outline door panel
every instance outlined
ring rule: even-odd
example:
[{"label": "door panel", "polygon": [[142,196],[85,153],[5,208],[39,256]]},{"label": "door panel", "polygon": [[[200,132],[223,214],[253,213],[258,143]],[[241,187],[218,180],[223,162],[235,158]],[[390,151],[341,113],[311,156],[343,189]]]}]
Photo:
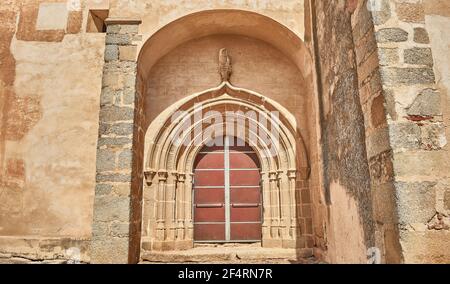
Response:
[{"label": "door panel", "polygon": [[252,148],[247,145],[243,146],[230,146],[227,140],[224,147],[204,147],[196,158],[194,174],[194,200],[193,204],[194,222],[194,240],[198,242],[206,241],[211,242],[257,241],[261,239],[261,206],[260,172],[258,159]]},{"label": "door panel", "polygon": [[230,152],[230,168],[235,169],[256,169],[258,168],[256,164],[257,158],[256,154],[246,153],[234,152]]},{"label": "door panel", "polygon": [[203,205],[204,207],[200,207],[201,205],[196,205],[194,209],[194,222],[225,222],[225,208],[224,204],[218,203],[219,204]]},{"label": "door panel", "polygon": [[214,170],[208,171],[200,170],[196,170],[195,173],[195,187],[214,186],[224,186],[224,170]]},{"label": "door panel", "polygon": [[197,159],[198,159],[197,169],[224,169],[224,154],[219,152],[220,153],[216,153],[212,154],[213,153],[205,154],[201,153],[199,154]]},{"label": "door panel", "polygon": [[195,200],[196,204],[202,204],[225,203],[224,192],[224,188],[197,188],[195,194]]},{"label": "door panel", "polygon": [[225,240],[225,228],[224,224],[195,224],[194,231],[194,240],[199,241],[217,241],[219,242]]},{"label": "door panel", "polygon": [[251,205],[245,206],[242,204],[232,204],[231,209],[231,222],[257,222],[261,221],[261,209],[259,205],[255,206],[253,204]]},{"label": "door panel", "polygon": [[260,182],[260,174],[259,170],[239,170],[231,169],[230,172],[230,186],[258,186]]},{"label": "door panel", "polygon": [[258,187],[248,188],[235,188],[231,187],[231,196],[230,201],[232,204],[235,203],[260,203],[261,196],[260,195],[260,188]]},{"label": "door panel", "polygon": [[231,226],[231,238],[234,240],[246,240],[257,241],[261,239],[261,223],[249,224],[232,223]]}]

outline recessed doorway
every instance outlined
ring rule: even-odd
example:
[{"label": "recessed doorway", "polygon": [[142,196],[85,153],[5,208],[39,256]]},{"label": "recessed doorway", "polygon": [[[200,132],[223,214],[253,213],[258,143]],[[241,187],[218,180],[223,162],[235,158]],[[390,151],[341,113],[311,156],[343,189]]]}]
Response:
[{"label": "recessed doorway", "polygon": [[246,143],[234,137],[224,137],[223,143],[215,143],[222,146],[204,146],[197,156],[194,169],[193,203],[194,223],[194,242],[201,243],[260,242],[262,234],[262,202],[260,164],[257,156],[253,149]]}]

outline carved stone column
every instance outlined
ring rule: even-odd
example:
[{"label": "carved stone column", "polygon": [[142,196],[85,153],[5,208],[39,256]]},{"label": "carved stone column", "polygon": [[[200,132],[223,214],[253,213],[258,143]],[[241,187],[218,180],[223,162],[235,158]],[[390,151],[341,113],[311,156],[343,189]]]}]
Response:
[{"label": "carved stone column", "polygon": [[175,217],[175,196],[177,173],[173,172],[168,175],[165,192],[165,201],[164,199],[165,207],[165,222],[166,232],[165,237],[166,245],[167,250],[173,245],[169,244],[175,240],[175,233],[176,228]]},{"label": "carved stone column", "polygon": [[290,206],[289,198],[290,200],[289,191],[289,186],[287,172],[281,170],[277,172],[277,178],[279,186],[280,202],[280,235],[283,242],[289,238],[290,213]]},{"label": "carved stone column", "polygon": [[185,222],[185,187],[186,175],[183,173],[178,173],[177,175],[176,198],[176,225],[177,223],[176,240],[180,241],[184,240],[185,234],[184,228]]},{"label": "carved stone column", "polygon": [[145,182],[143,197],[145,206],[143,208],[143,220],[146,220],[147,222],[143,224],[142,233],[143,231],[143,238],[150,238],[155,236],[156,232],[156,213],[157,195],[157,191],[156,189],[158,184],[153,182],[153,180],[156,176],[157,172],[153,170],[148,170],[144,172]]},{"label": "carved stone column", "polygon": [[167,171],[159,171],[158,176],[157,201],[156,199],[157,204],[156,221],[157,225],[157,229],[155,239],[159,241],[159,245],[155,245],[155,249],[161,249],[162,243],[160,242],[164,241],[165,237],[165,201],[166,197],[165,196],[165,192],[168,175]]},{"label": "carved stone column", "polygon": [[186,177],[185,188],[185,240],[190,241],[192,246],[193,246],[193,227],[192,212],[193,204],[192,195],[193,179],[194,175],[193,173],[189,173]]},{"label": "carved stone column", "polygon": [[267,242],[270,242],[271,238],[271,215],[270,188],[269,173],[267,172],[262,172],[261,175],[261,180],[263,204],[263,212],[262,235],[262,243],[263,247],[267,247]]},{"label": "carved stone column", "polygon": [[269,173],[270,188],[271,204],[271,234],[272,242],[274,246],[278,246],[273,242],[276,240],[280,240],[279,228],[280,224],[280,209],[279,198],[278,177],[278,173],[274,171]]},{"label": "carved stone column", "polygon": [[298,236],[296,235],[297,233],[297,212],[296,207],[297,209],[296,190],[296,185],[297,171],[294,169],[290,169],[292,170],[288,170],[289,196],[290,221],[289,232],[289,240],[293,241],[293,243],[288,245],[289,247],[293,246],[295,247],[296,246],[295,241]]}]

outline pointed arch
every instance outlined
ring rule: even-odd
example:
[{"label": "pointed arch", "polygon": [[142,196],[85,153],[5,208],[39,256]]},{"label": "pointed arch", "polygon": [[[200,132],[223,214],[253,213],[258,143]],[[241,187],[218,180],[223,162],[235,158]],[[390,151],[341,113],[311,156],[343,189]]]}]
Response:
[{"label": "pointed arch", "polygon": [[[213,112],[223,118],[229,116],[243,120],[244,134],[240,133],[234,136],[245,141],[253,148],[261,163],[262,185],[264,214],[263,219],[263,246],[280,246],[290,240],[295,244],[295,233],[297,229],[296,212],[296,174],[307,177],[309,170],[307,154],[301,133],[297,129],[295,117],[280,104],[256,92],[232,86],[229,82],[223,82],[218,87],[194,94],[182,99],[165,110],[150,124],[145,137],[144,163],[146,183],[145,195],[149,203],[144,202],[144,231],[152,249],[162,249],[176,247],[192,247],[193,231],[191,205],[192,180],[194,160],[201,148],[209,141],[211,137],[204,137],[203,127],[211,117],[204,116],[204,112]],[[227,123],[223,120],[215,125],[219,129],[226,129]],[[246,117],[247,110],[256,113],[259,117]],[[257,131],[250,126],[257,126]]]}]

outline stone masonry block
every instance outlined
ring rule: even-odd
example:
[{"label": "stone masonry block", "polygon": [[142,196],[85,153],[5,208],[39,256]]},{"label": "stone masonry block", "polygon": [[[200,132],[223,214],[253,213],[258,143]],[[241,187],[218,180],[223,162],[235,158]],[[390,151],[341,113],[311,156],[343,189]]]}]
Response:
[{"label": "stone masonry block", "polygon": [[111,171],[115,169],[115,153],[109,149],[98,149],[97,152],[97,162],[96,160],[97,167],[97,171],[101,172],[104,171]]},{"label": "stone masonry block", "polygon": [[450,167],[450,160],[440,151],[432,151],[418,150],[416,151],[411,151],[396,153],[394,153],[394,168],[395,172],[398,177],[433,177],[444,176],[448,175],[448,170]]},{"label": "stone masonry block", "polygon": [[93,238],[91,248],[91,263],[98,263],[106,264],[110,263],[112,264],[121,263],[128,263],[129,242],[128,238],[107,237],[103,236],[99,236],[98,238]]},{"label": "stone masonry block", "polygon": [[420,140],[421,132],[420,127],[415,124],[416,123],[406,123],[390,124],[389,129],[391,145],[393,149],[415,149],[419,148],[420,144]]},{"label": "stone masonry block", "polygon": [[106,62],[111,61],[118,60],[119,58],[119,49],[117,45],[107,45],[105,48],[105,55],[104,57]]},{"label": "stone masonry block", "polygon": [[394,223],[396,222],[395,218],[396,214],[394,210],[396,209],[395,190],[394,186],[392,182],[387,182],[389,183],[384,183],[376,186],[373,191],[374,209],[374,217],[376,222],[385,223]]},{"label": "stone masonry block", "polygon": [[355,20],[355,25],[353,29],[354,41],[359,41],[363,36],[367,34],[367,33],[373,26],[371,19],[372,17],[370,11],[368,11],[368,9],[363,8],[359,10],[359,11],[356,15],[358,16]]},{"label": "stone masonry block", "polygon": [[113,138],[107,137],[102,137],[98,139],[98,145],[99,147],[104,146],[115,147],[119,146],[122,147],[126,145],[130,145],[130,147],[132,143],[132,139],[128,137],[117,137]]},{"label": "stone masonry block", "polygon": [[394,68],[382,67],[380,71],[381,71],[382,79],[384,85],[389,86],[405,85],[426,84],[434,84],[435,80],[434,72],[432,68]]},{"label": "stone masonry block", "polygon": [[415,23],[423,23],[425,20],[425,14],[424,7],[422,3],[397,3],[396,11],[398,17],[401,21]]},{"label": "stone masonry block", "polygon": [[131,123],[122,123],[108,124],[104,123],[100,125],[100,129],[99,131],[100,135],[108,135],[113,134],[117,135],[126,136],[131,135],[133,132],[133,124]]},{"label": "stone masonry block", "polygon": [[393,65],[398,63],[399,61],[399,52],[398,48],[379,48],[378,50],[378,54],[380,62],[380,65],[385,66]]},{"label": "stone masonry block", "polygon": [[109,45],[128,45],[132,44],[132,36],[128,34],[107,34],[106,37],[106,44]]},{"label": "stone masonry block", "polygon": [[106,87],[102,89],[102,90],[100,98],[100,104],[101,106],[110,105],[114,104],[115,100],[115,91],[108,87]]},{"label": "stone masonry block", "polygon": [[439,92],[432,89],[425,89],[419,94],[408,109],[406,114],[413,116],[430,116],[441,115],[442,113],[440,105],[441,105],[441,98]]},{"label": "stone masonry block", "polygon": [[133,154],[131,149],[126,149],[128,150],[124,150],[119,154],[118,159],[118,165],[119,169],[127,169],[131,168],[132,164],[132,154]]},{"label": "stone masonry block", "polygon": [[383,127],[375,130],[367,137],[366,138],[367,150],[367,154],[369,158],[369,159],[383,152],[390,150],[389,135],[389,133],[387,127]]},{"label": "stone masonry block", "polygon": [[122,34],[129,34],[134,35],[138,33],[139,29],[139,25],[120,25],[120,29],[119,33]]},{"label": "stone masonry block", "polygon": [[107,195],[111,193],[113,188],[114,187],[110,184],[96,184],[95,193],[95,194],[100,196],[103,195]]},{"label": "stone masonry block", "polygon": [[94,222],[92,226],[92,234],[95,238],[95,236],[100,236],[107,235],[108,233],[108,223],[104,222]]},{"label": "stone masonry block", "polygon": [[408,32],[399,28],[386,28],[378,31],[376,34],[377,41],[382,43],[389,42],[404,42],[408,40]]},{"label": "stone masonry block", "polygon": [[115,24],[109,24],[111,25],[107,25],[107,30],[105,31],[109,34],[116,34],[120,33],[121,25]]},{"label": "stone masonry block", "polygon": [[392,181],[393,177],[393,167],[392,156],[391,151],[385,151],[369,159],[369,163],[370,173],[372,185],[380,185]]},{"label": "stone masonry block", "polygon": [[137,53],[137,46],[132,45],[130,46],[120,46],[119,48],[119,52],[120,56],[119,57],[121,61],[136,61]]},{"label": "stone masonry block", "polygon": [[408,49],[404,51],[404,62],[410,64],[422,65],[433,66],[433,61],[431,48],[411,48],[413,49]]},{"label": "stone masonry block", "polygon": [[371,124],[374,129],[378,128],[386,123],[386,117],[384,103],[384,99],[383,95],[379,95],[372,100],[370,113],[371,119]]},{"label": "stone masonry block", "polygon": [[129,235],[129,227],[130,227],[129,223],[123,223],[115,222],[110,225],[110,235],[116,237],[128,237]]},{"label": "stone masonry block", "polygon": [[435,187],[436,183],[432,182],[417,182],[413,183],[397,182],[396,185],[396,198],[397,196],[399,210],[398,211],[400,224],[410,224],[419,223],[426,224],[436,213],[436,192]]},{"label": "stone masonry block", "polygon": [[94,221],[107,222],[117,221],[128,222],[130,217],[130,202],[129,198],[117,196],[110,195],[106,196],[95,196],[95,202],[97,209],[94,215]]},{"label": "stone masonry block", "polygon": [[422,149],[429,150],[437,150],[441,149],[447,145],[447,141],[445,133],[445,127],[443,123],[434,123],[432,124],[426,124],[421,127],[421,143]]},{"label": "stone masonry block", "polygon": [[450,189],[449,189],[445,191],[444,196],[444,207],[446,210],[450,210]]},{"label": "stone masonry block", "polygon": [[389,3],[391,1],[387,0],[377,0],[378,8],[379,9],[373,9],[372,13],[373,21],[375,25],[381,25],[385,23],[391,16],[391,11]]},{"label": "stone masonry block", "polygon": [[126,88],[123,92],[122,96],[122,100],[124,105],[134,105],[135,101],[136,93],[135,88]]},{"label": "stone masonry block", "polygon": [[106,106],[100,109],[100,121],[103,122],[111,122],[126,121],[133,120],[134,116],[134,109],[129,107],[128,107]]},{"label": "stone masonry block", "polygon": [[414,42],[424,44],[429,44],[430,42],[429,36],[427,31],[426,30],[426,29],[418,27],[419,28],[414,28]]},{"label": "stone masonry block", "polygon": [[131,175],[129,174],[123,174],[119,173],[111,174],[104,174],[98,173],[96,176],[96,181],[99,182],[120,182],[122,183],[127,182],[131,182]]}]

